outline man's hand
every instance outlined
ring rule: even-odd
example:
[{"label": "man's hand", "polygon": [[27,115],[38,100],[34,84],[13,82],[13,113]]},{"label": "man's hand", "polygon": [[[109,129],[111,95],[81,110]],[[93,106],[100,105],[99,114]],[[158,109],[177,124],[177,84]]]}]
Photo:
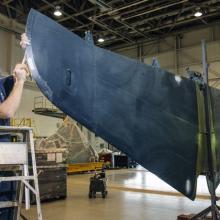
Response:
[{"label": "man's hand", "polygon": [[25,82],[26,78],[29,74],[28,67],[24,64],[17,64],[14,69],[13,72],[14,77],[17,83],[18,82]]},{"label": "man's hand", "polygon": [[24,33],[21,35],[21,39],[20,44],[23,49],[26,49],[27,45],[30,45],[30,41],[27,36],[26,33]]}]

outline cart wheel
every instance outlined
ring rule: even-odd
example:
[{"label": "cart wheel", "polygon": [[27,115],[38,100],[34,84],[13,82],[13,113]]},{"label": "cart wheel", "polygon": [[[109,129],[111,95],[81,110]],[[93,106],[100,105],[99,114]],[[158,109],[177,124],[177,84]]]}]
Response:
[{"label": "cart wheel", "polygon": [[91,200],[92,196],[92,193],[90,191],[89,193],[89,197]]},{"label": "cart wheel", "polygon": [[106,192],[102,192],[102,198],[106,198]]}]

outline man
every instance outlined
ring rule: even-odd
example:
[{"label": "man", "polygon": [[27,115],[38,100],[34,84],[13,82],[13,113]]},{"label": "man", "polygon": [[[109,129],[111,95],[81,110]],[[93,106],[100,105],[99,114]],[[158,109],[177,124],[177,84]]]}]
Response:
[{"label": "man", "polygon": [[[9,118],[13,117],[18,108],[20,104],[23,88],[25,80],[29,73],[28,70],[27,66],[24,64],[17,64],[14,69],[13,72],[14,82],[14,86],[12,90],[9,95],[5,92],[4,84],[0,84],[0,94],[2,94],[0,100],[0,119],[8,120]],[[28,44],[29,46],[30,42],[25,33],[21,35],[21,39],[20,44],[23,49],[25,49]],[[5,97],[5,95],[8,95],[8,97]]]},{"label": "man", "polygon": [[[13,76],[0,79],[0,126],[5,126],[10,125],[10,118],[14,116],[20,104],[21,99],[24,85],[26,78],[28,75],[28,67],[24,64],[17,64],[13,71]],[[0,182],[0,201],[11,201],[15,199],[16,191],[16,182]],[[0,220],[9,220],[13,219],[14,212],[14,208],[4,208],[0,210]],[[0,142],[10,142],[10,135],[0,135]],[[14,174],[9,171],[0,171],[0,176],[10,176]],[[20,43],[23,48],[26,43],[23,36],[21,43]]]},{"label": "man", "polygon": [[[5,94],[5,90],[4,85],[0,85],[0,92],[4,95],[0,97],[0,119],[7,120],[12,117],[13,117],[18,108],[20,104],[24,83],[28,74],[28,70],[26,65],[24,64],[17,64],[14,69],[13,72],[14,80],[14,84],[13,88],[8,97],[4,97],[8,94]],[[1,78],[0,80],[1,82]]]}]

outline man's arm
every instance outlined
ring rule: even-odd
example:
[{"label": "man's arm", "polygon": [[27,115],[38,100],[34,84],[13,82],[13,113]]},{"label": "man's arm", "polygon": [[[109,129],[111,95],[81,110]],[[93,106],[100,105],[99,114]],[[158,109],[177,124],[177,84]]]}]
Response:
[{"label": "man's arm", "polygon": [[4,118],[4,119],[13,117],[18,108],[20,104],[24,83],[26,79],[28,72],[27,66],[23,64],[17,64],[14,69],[13,74],[15,79],[15,83],[13,88],[10,94],[6,100],[2,103],[0,105],[0,118]]}]

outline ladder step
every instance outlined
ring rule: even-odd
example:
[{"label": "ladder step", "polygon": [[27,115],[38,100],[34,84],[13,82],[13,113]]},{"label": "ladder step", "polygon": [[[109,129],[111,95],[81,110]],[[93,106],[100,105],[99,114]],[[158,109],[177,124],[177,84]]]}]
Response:
[{"label": "ladder step", "polygon": [[17,207],[20,205],[16,202],[10,201],[6,201],[4,202],[0,202],[0,208],[8,208],[13,207]]},{"label": "ladder step", "polygon": [[9,177],[0,177],[0,182],[3,181],[4,182],[9,181],[12,182],[10,181],[15,181],[30,180],[34,180],[35,177],[33,176],[11,176]]}]

